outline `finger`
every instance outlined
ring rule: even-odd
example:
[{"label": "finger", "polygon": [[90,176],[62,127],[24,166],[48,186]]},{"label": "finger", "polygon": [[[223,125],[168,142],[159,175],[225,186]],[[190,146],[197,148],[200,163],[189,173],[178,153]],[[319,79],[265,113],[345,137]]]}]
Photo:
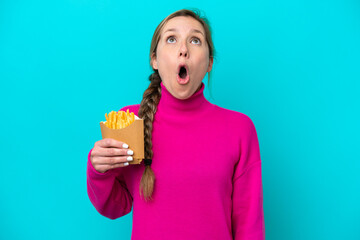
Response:
[{"label": "finger", "polygon": [[124,162],[126,163],[122,163],[111,165],[111,168],[109,169],[113,169],[116,168],[129,166],[129,162]]},{"label": "finger", "polygon": [[98,157],[93,160],[93,164],[96,165],[114,165],[122,163],[127,162],[133,161],[133,157],[129,156],[125,156],[123,157]]},{"label": "finger", "polygon": [[116,156],[131,156],[134,154],[132,150],[131,149],[127,149],[111,148],[99,148],[94,150],[93,150],[97,156],[113,157]]},{"label": "finger", "polygon": [[99,172],[103,173],[111,169],[115,169],[116,168],[129,166],[129,163],[127,162],[123,163],[120,163],[112,165],[98,165],[95,169]]},{"label": "finger", "polygon": [[105,148],[109,147],[122,148],[127,148],[129,147],[126,143],[119,141],[116,140],[111,138],[106,138],[96,142],[95,145],[96,146]]}]

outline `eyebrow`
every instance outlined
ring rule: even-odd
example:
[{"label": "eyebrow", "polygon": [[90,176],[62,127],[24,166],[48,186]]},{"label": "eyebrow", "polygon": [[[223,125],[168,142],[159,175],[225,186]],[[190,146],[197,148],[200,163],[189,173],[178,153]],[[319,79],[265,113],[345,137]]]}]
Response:
[{"label": "eyebrow", "polygon": [[[196,29],[192,29],[191,32],[194,32],[202,34],[204,37],[204,35],[200,30]],[[178,30],[174,28],[171,28],[167,30],[163,33],[165,33],[169,31],[179,32],[178,31]]]}]

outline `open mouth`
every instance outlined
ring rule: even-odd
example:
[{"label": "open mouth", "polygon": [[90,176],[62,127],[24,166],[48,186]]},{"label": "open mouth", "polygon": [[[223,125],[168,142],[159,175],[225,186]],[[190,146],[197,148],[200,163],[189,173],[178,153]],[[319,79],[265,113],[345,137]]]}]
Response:
[{"label": "open mouth", "polygon": [[179,65],[178,69],[177,82],[181,85],[185,85],[190,81],[189,70],[186,64],[182,64],[180,65]]},{"label": "open mouth", "polygon": [[179,71],[179,73],[178,74],[181,79],[186,79],[186,78],[188,74],[188,72],[186,66],[180,66]]}]

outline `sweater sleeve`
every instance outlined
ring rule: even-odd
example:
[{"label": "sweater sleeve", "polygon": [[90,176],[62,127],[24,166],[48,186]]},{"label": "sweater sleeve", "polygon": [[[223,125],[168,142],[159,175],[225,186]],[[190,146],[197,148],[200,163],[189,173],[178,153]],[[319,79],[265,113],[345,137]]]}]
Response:
[{"label": "sweater sleeve", "polygon": [[98,172],[92,165],[90,158],[91,150],[88,155],[87,172],[87,190],[89,198],[91,202],[100,214],[111,219],[115,219],[130,213],[132,207],[133,199],[130,193],[127,189],[125,182],[121,175],[117,174],[116,169],[112,169],[107,171],[103,173]]},{"label": "sweater sleeve", "polygon": [[233,180],[233,189],[232,202],[233,206],[232,211],[232,231],[234,240],[265,240],[265,230],[263,210],[263,199],[261,169],[261,163],[259,145],[256,131],[252,121],[248,117],[246,132],[241,143],[241,148],[240,159],[235,168]]}]

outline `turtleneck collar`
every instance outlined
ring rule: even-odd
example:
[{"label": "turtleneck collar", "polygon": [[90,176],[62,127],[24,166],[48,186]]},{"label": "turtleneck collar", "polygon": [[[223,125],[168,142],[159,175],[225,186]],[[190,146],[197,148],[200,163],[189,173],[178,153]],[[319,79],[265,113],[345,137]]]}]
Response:
[{"label": "turtleneck collar", "polygon": [[201,82],[201,86],[199,90],[198,90],[191,96],[187,99],[181,100],[183,99],[178,99],[171,94],[161,82],[161,97],[158,104],[157,108],[157,112],[163,112],[169,114],[182,114],[192,112],[198,112],[202,111],[209,102],[205,98],[203,93],[205,86],[203,82]]}]

